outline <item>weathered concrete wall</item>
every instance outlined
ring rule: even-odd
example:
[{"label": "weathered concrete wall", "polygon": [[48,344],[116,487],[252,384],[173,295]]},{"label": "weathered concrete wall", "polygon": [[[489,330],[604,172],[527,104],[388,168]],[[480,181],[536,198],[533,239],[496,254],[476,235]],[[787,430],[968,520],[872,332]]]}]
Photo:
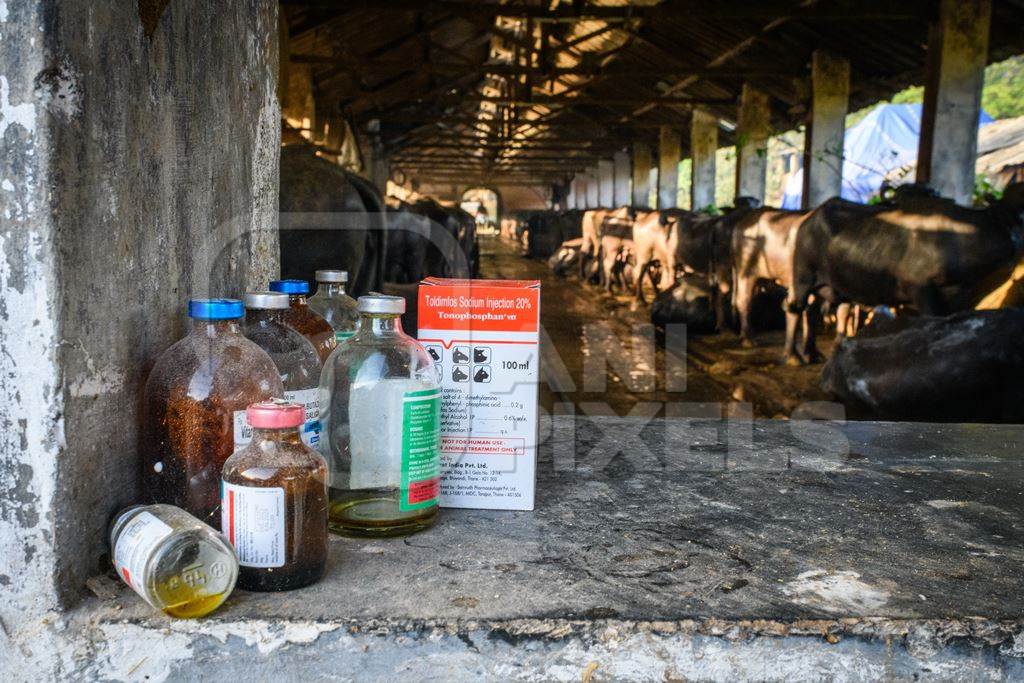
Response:
[{"label": "weathered concrete wall", "polygon": [[681,158],[681,136],[679,131],[669,126],[661,126],[659,136],[659,158],[657,208],[662,209],[677,207],[678,202],[678,165]]},{"label": "weathered concrete wall", "polygon": [[741,95],[737,127],[736,196],[753,197],[763,201],[765,193],[767,157],[767,144],[770,133],[770,116],[768,95],[744,83]]},{"label": "weathered concrete wall", "polygon": [[613,161],[614,165],[614,202],[616,206],[622,206],[629,205],[631,201],[630,172],[631,174],[630,156],[624,151],[620,150],[615,152]]},{"label": "weathered concrete wall", "polygon": [[649,208],[650,177],[651,173],[652,155],[651,146],[643,142],[634,142],[632,150],[632,204],[637,207]]},{"label": "weathered concrete wall", "polygon": [[972,204],[977,150],[977,127],[988,47],[992,9],[991,0],[944,0],[940,4],[940,22],[930,33],[929,56],[929,73],[926,79],[917,172],[917,182],[925,182],[943,196],[952,198],[961,205]]},{"label": "weathered concrete wall", "polygon": [[100,567],[106,525],[113,512],[138,498],[137,408],[146,373],[160,353],[183,333],[184,303],[189,296],[237,295],[277,274],[277,174],[280,127],[276,94],[277,6],[272,0],[246,0],[226,6],[193,1],[98,3],[0,0],[0,200],[0,242],[5,256],[0,269],[0,378],[0,421],[4,424],[0,458],[0,617],[10,638],[37,625],[31,617],[74,601],[88,577]]},{"label": "weathered concrete wall", "polygon": [[691,128],[691,157],[692,161],[691,186],[691,207],[696,211],[715,204],[716,162],[716,154],[718,146],[718,120],[713,114],[696,108],[693,113]]},{"label": "weathered concrete wall", "polygon": [[615,204],[614,181],[614,165],[612,160],[598,160],[598,184],[599,202],[601,206],[611,207]]},{"label": "weathered concrete wall", "polygon": [[846,114],[848,106],[850,65],[848,60],[817,50],[812,55],[812,124],[805,138],[807,165],[805,169],[807,190],[803,202],[805,208],[813,208],[830,198],[840,195],[842,184],[842,171]]},{"label": "weathered concrete wall", "polygon": [[586,185],[586,203],[588,208],[595,208],[600,207],[598,173],[597,167],[591,167],[584,176]]}]

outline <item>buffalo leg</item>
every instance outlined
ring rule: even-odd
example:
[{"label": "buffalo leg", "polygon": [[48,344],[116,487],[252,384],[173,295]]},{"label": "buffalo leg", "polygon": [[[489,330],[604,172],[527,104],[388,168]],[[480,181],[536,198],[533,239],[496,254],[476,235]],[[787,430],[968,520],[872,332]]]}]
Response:
[{"label": "buffalo leg", "polygon": [[816,336],[817,326],[820,316],[821,307],[820,302],[816,296],[812,296],[801,316],[803,328],[803,340],[801,355],[804,361],[809,364],[817,363],[821,361],[822,357],[816,346]]},{"label": "buffalo leg", "polygon": [[642,261],[638,261],[638,268],[635,274],[634,290],[635,298],[639,303],[646,303],[643,291],[643,279],[647,270],[650,266],[650,262],[646,260]]},{"label": "buffalo leg", "polygon": [[851,310],[851,305],[846,302],[842,302],[836,308],[836,337],[849,336],[849,329]]},{"label": "buffalo leg", "polygon": [[738,313],[740,324],[740,336],[742,344],[749,347],[754,345],[750,335],[750,313],[754,290],[755,280],[750,277],[741,277],[736,280],[734,294],[734,305]]},{"label": "buffalo leg", "polygon": [[798,365],[802,364],[802,359],[796,348],[796,333],[801,315],[788,310],[785,312],[786,328],[786,332],[784,350],[782,360],[785,365]]}]

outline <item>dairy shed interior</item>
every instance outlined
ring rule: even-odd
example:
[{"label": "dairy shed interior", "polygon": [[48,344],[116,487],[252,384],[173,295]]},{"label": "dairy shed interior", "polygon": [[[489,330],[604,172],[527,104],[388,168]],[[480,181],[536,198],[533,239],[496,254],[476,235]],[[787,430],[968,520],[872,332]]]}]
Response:
[{"label": "dairy shed interior", "polygon": [[[1016,0],[929,1],[443,0],[246,0],[225,5],[167,0],[105,3],[0,0],[0,238],[3,242],[0,503],[0,640],[10,641],[0,672],[42,679],[189,680],[205,675],[392,680],[399,675],[452,680],[683,680],[896,679],[1010,680],[1024,676],[1019,566],[1024,559],[1021,304],[1023,205],[1018,158],[1003,164],[1000,184],[975,191],[984,67],[1024,52],[1024,4]],[[279,277],[309,280],[321,268],[345,268],[353,296],[377,291],[406,297],[405,329],[417,330],[417,283],[428,277],[541,281],[538,508],[529,514],[454,510],[430,533],[394,542],[331,540],[331,575],[314,588],[287,594],[240,594],[211,620],[175,622],[154,614],[111,577],[104,534],[112,514],[141,499],[138,419],[142,388],[156,358],[184,332],[183,304],[190,296],[238,297]],[[913,85],[923,86],[916,157],[871,204],[844,203],[846,117]],[[767,205],[768,167],[800,170],[792,207]],[[769,153],[772,138],[802,131],[784,163]],[[723,177],[723,149],[736,172]]]}]

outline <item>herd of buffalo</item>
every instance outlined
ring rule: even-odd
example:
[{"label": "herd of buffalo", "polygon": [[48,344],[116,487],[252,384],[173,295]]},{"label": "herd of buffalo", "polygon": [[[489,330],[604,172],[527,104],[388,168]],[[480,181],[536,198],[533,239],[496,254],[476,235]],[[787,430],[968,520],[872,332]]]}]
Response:
[{"label": "herd of buffalo", "polygon": [[[823,388],[859,412],[891,419],[1024,421],[1024,298],[1017,283],[1024,284],[1024,185],[1011,185],[985,208],[964,208],[914,185],[901,188],[876,205],[862,205],[835,198],[809,211],[778,210],[742,197],[717,214],[674,209],[654,211],[626,208],[534,212],[502,224],[526,243],[528,255],[548,258],[555,271],[644,299],[645,289],[654,289],[651,317],[656,324],[685,323],[691,333],[736,331],[748,346],[757,330],[785,325],[784,361],[809,364],[821,359],[814,341],[826,318],[835,321],[838,340],[822,373]],[[315,269],[348,269],[352,295],[381,291],[405,296],[409,304],[404,324],[415,333],[417,283],[427,276],[471,278],[480,274],[476,225],[469,213],[423,198],[408,203],[385,199],[371,184],[299,144],[282,147],[280,184],[281,276],[312,280]]]},{"label": "herd of buffalo", "polygon": [[753,330],[776,322],[785,326],[784,362],[794,364],[820,361],[815,339],[825,316],[835,321],[838,342],[823,372],[823,388],[864,413],[901,419],[1022,421],[1024,415],[1024,311],[1007,297],[999,310],[976,310],[980,300],[1010,281],[1024,254],[1024,185],[1012,185],[984,208],[964,208],[917,185],[898,188],[877,204],[865,205],[834,198],[807,212],[761,207],[755,200],[739,197],[734,205],[715,215],[678,209],[651,211],[631,207],[538,212],[522,217],[518,229],[530,256],[547,257],[557,273],[576,275],[609,290],[629,291],[642,303],[646,278],[656,293],[650,313],[655,324],[685,323],[691,333],[736,330],[745,345],[752,345]]}]

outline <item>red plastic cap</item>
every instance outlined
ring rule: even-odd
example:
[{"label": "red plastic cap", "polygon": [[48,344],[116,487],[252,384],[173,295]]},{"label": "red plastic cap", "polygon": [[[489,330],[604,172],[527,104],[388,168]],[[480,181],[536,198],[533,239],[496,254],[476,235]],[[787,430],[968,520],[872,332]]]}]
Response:
[{"label": "red plastic cap", "polygon": [[305,411],[303,405],[282,401],[254,403],[247,408],[247,418],[251,428],[278,429],[298,427],[305,422]]}]

